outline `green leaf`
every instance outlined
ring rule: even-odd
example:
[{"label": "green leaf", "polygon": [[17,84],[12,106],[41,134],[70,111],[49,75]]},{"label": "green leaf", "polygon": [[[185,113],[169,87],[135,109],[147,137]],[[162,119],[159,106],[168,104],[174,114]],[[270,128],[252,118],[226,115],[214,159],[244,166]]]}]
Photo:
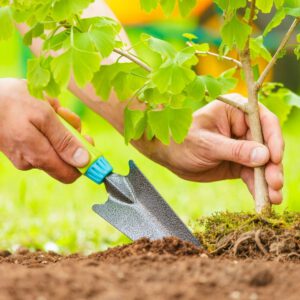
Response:
[{"label": "green leaf", "polygon": [[296,7],[298,8],[287,8],[285,9],[285,13],[290,16],[297,17],[299,18],[300,16],[300,7]]},{"label": "green leaf", "polygon": [[0,41],[2,40],[6,40],[11,37],[14,29],[14,27],[12,15],[10,7],[6,6],[2,7],[0,7]]},{"label": "green leaf", "polygon": [[296,107],[300,108],[300,96],[296,94],[290,90],[286,88],[280,83],[275,83],[271,82],[263,85],[261,92],[259,94],[259,100],[265,105],[274,113],[278,116],[281,124],[283,124],[287,120],[288,116],[291,111],[292,107]]},{"label": "green leaf", "polygon": [[226,22],[222,29],[221,33],[223,40],[224,43],[231,49],[236,45],[238,49],[242,49],[245,47],[247,39],[251,33],[252,29],[249,25],[239,20],[235,14],[231,19]]},{"label": "green leaf", "polygon": [[30,46],[32,44],[32,40],[33,38],[41,36],[44,32],[44,24],[40,23],[37,23],[34,27],[29,30],[24,36],[23,40],[25,45]]},{"label": "green leaf", "polygon": [[54,50],[56,51],[62,48],[66,40],[69,40],[70,36],[70,30],[65,30],[61,32],[48,38],[44,43],[43,45],[43,49],[48,51],[50,50]]},{"label": "green leaf", "polygon": [[181,35],[190,41],[198,39],[199,38],[195,35],[191,33],[183,33],[185,34]]},{"label": "green leaf", "polygon": [[166,15],[170,15],[173,11],[176,3],[176,0],[161,0],[160,3],[161,1],[161,6],[163,10]]},{"label": "green leaf", "polygon": [[115,39],[121,28],[119,24],[114,20],[109,18],[103,17],[96,17],[90,18],[82,19],[80,24],[82,29],[85,33],[77,33],[80,35],[87,35],[90,40],[93,44],[96,50],[100,53],[103,58],[107,57],[111,54],[113,50],[116,45]]},{"label": "green leaf", "polygon": [[193,46],[192,46],[196,51],[203,52],[208,52],[210,49],[210,47],[208,43],[203,43],[199,44],[193,44]]},{"label": "green leaf", "polygon": [[261,57],[268,61],[272,60],[272,56],[263,43],[264,42],[263,37],[264,36],[258,36],[260,37],[250,39],[250,45],[251,55],[252,59],[257,59],[255,58]]},{"label": "green leaf", "polygon": [[276,9],[278,9],[282,8],[283,4],[284,4],[285,0],[274,0],[275,5]]},{"label": "green leaf", "polygon": [[178,1],[179,5],[179,8],[180,12],[183,17],[187,16],[195,6],[196,4],[196,0],[178,0],[179,2]]},{"label": "green leaf", "polygon": [[158,6],[159,0],[140,0],[141,5],[142,9],[146,11],[146,12],[150,12]]},{"label": "green leaf", "polygon": [[145,71],[138,67],[133,63],[114,63],[116,64],[102,66],[98,72],[94,76],[92,83],[95,89],[97,94],[104,100],[108,100],[112,89],[114,89],[121,101],[122,100],[126,100],[134,94],[144,85],[146,79],[145,76]]},{"label": "green leaf", "polygon": [[43,98],[43,88],[47,86],[50,80],[51,76],[50,71],[42,66],[42,59],[40,58],[36,58],[28,60],[27,65],[28,69],[27,73],[27,77],[30,91],[33,95],[39,98]]},{"label": "green leaf", "polygon": [[300,96],[293,92],[289,90],[286,93],[285,100],[288,104],[294,107],[300,108]]},{"label": "green leaf", "polygon": [[197,76],[186,88],[185,90],[187,94],[187,98],[191,98],[196,101],[202,102],[205,96],[206,86],[204,81],[202,77],[201,76]]},{"label": "green leaf", "polygon": [[231,11],[232,11],[246,6],[247,0],[216,0],[214,1],[222,10]]},{"label": "green leaf", "polygon": [[283,9],[279,9],[281,10],[278,10],[272,19],[268,24],[265,29],[263,35],[265,36],[271,31],[275,28],[279,26],[285,18],[286,16],[285,10]]},{"label": "green leaf", "polygon": [[190,127],[192,120],[192,110],[189,108],[176,109],[168,107],[163,110],[157,111],[149,111],[147,115],[148,117],[148,123],[152,134],[156,136],[161,142],[165,144],[169,144],[171,136],[176,143],[181,143],[186,136]]},{"label": "green leaf", "polygon": [[165,41],[151,36],[146,34],[143,34],[141,38],[142,38],[142,41],[146,42],[151,50],[155,52],[161,56],[162,60],[164,60],[168,58],[173,58],[174,56],[175,58],[176,52],[173,46],[169,43]]},{"label": "green leaf", "polygon": [[271,10],[273,6],[273,0],[256,0],[256,7],[262,11],[264,13],[270,13]]},{"label": "green leaf", "polygon": [[65,86],[67,85],[73,72],[75,80],[80,87],[82,87],[86,84],[91,81],[95,73],[99,68],[101,60],[99,54],[95,52],[92,52],[77,48],[78,47],[71,47],[65,52],[59,56],[53,59],[51,66],[55,81],[59,83],[60,85]]},{"label": "green leaf", "polygon": [[59,0],[54,3],[53,8],[53,16],[55,20],[61,21],[67,19],[73,15],[80,13],[84,8],[88,7],[88,5],[93,1],[91,0]]},{"label": "green leaf", "polygon": [[144,132],[146,128],[147,122],[146,116],[147,116],[145,112],[140,110],[131,110],[127,108],[126,108],[124,112],[125,127],[124,131],[124,135],[126,144],[127,144],[132,140],[136,140],[140,139]]},{"label": "green leaf", "polygon": [[224,72],[219,76],[218,80],[221,86],[221,90],[222,89],[220,94],[224,94],[227,93],[237,87],[238,79],[232,76],[236,75],[235,74],[237,69],[235,67]]},{"label": "green leaf", "polygon": [[221,83],[218,79],[213,77],[209,75],[205,76],[202,76],[202,80],[204,81],[206,88],[207,91],[209,95],[209,100],[213,100],[217,98],[221,93],[222,95],[222,87]]},{"label": "green leaf", "polygon": [[177,64],[172,61],[173,60],[169,60],[161,66],[161,68],[152,74],[152,78],[153,82],[158,88],[161,93],[169,92],[174,94],[178,94],[182,92],[186,85],[188,85],[196,76],[195,72],[188,68]]}]

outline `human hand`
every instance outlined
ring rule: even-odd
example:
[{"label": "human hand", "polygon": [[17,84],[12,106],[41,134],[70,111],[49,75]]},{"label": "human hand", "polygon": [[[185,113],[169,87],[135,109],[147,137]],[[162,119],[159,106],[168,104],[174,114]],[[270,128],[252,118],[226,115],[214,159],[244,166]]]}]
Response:
[{"label": "human hand", "polygon": [[[260,115],[264,138],[266,142],[266,146],[260,144],[251,140],[251,135],[248,124],[248,119],[243,112],[229,105],[219,101],[214,101],[195,112],[193,116],[193,122],[186,139],[182,144],[177,144],[173,142],[168,146],[164,146],[160,142],[156,140],[149,142],[142,140],[134,143],[137,148],[152,159],[165,166],[182,178],[193,181],[206,182],[216,181],[226,179],[241,178],[247,185],[251,193],[254,195],[254,176],[253,167],[262,166],[266,164],[266,178],[268,185],[270,201],[274,204],[280,204],[282,200],[283,175],[282,162],[284,147],[284,143],[278,119],[275,115],[262,105],[260,105]],[[237,97],[236,93],[232,96]]]},{"label": "human hand", "polygon": [[56,113],[60,115],[75,128],[80,131],[81,129],[81,122],[79,117],[67,109],[59,106],[58,101],[54,100],[42,101],[35,99],[28,93],[26,81],[18,79],[0,79],[0,150],[11,160],[15,167],[21,170],[28,170],[34,168],[41,169],[56,179],[64,183],[71,183],[77,179],[80,174],[75,167],[83,167],[88,164],[90,158],[88,153],[81,144],[62,124],[57,117]]}]

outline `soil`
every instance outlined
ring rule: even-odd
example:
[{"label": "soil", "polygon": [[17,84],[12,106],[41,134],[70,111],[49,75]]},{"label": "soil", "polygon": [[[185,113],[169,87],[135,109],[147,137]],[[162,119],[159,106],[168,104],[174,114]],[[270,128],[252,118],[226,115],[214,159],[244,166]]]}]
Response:
[{"label": "soil", "polygon": [[147,238],[128,245],[114,248],[87,256],[77,254],[62,256],[55,253],[38,251],[32,253],[25,249],[21,249],[12,254],[7,251],[0,251],[0,300],[36,300],[101,299],[105,300],[124,299],[164,299],[212,299],[216,300],[229,299],[235,300],[242,299],[252,300],[275,299],[295,300],[299,299],[300,285],[299,281],[300,265],[297,261],[272,261],[264,259],[245,259],[213,256],[190,244],[173,238],[169,238],[159,241],[150,242]]}]

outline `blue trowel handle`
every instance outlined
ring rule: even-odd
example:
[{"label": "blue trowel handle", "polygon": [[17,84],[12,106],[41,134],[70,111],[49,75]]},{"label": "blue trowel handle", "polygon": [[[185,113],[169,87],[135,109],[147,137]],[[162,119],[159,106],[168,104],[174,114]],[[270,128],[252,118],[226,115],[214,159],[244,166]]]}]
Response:
[{"label": "blue trowel handle", "polygon": [[90,162],[86,167],[82,168],[78,168],[79,171],[97,184],[101,184],[108,175],[112,173],[113,169],[109,162],[105,158],[99,150],[85,140],[85,138],[73,127],[67,122],[63,118],[59,117],[64,126],[81,142],[85,149],[89,152],[90,156]]}]

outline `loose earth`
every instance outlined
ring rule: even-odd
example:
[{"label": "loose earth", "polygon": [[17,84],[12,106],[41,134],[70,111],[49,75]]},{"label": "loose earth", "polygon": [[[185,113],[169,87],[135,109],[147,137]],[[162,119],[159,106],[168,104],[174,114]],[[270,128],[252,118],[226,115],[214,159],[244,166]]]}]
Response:
[{"label": "loose earth", "polygon": [[87,256],[77,254],[62,256],[52,252],[47,253],[40,251],[32,253],[25,249],[21,249],[12,255],[7,251],[0,252],[0,300],[21,300],[100,299],[104,300],[125,299],[198,299],[234,299],[261,300],[278,299],[293,300],[299,299],[300,286],[299,282],[300,266],[297,261],[268,261],[264,259],[247,259],[219,257],[212,257],[200,249],[192,245],[173,238],[169,238],[161,241],[151,242],[147,239],[142,239],[132,244],[114,248]]}]

